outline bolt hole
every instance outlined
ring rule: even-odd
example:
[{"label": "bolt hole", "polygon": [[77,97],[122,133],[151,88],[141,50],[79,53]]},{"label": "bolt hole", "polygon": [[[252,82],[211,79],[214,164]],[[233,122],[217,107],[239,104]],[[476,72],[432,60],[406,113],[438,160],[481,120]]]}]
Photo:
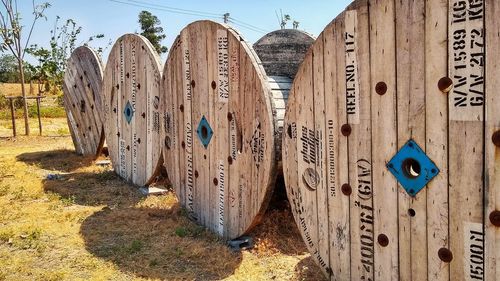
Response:
[{"label": "bolt hole", "polygon": [[407,178],[414,179],[419,177],[421,173],[421,167],[419,162],[412,158],[408,158],[403,161],[402,165],[402,169],[404,174]]},{"label": "bolt hole", "polygon": [[414,209],[410,208],[408,211],[409,216],[411,217],[415,217],[416,213]]},{"label": "bolt hole", "polygon": [[288,125],[287,130],[287,134],[290,139],[292,138],[292,129],[291,125]]},{"label": "bolt hole", "polygon": [[130,108],[126,108],[126,113],[127,117],[130,117],[131,116],[131,112]]},{"label": "bolt hole", "polygon": [[206,126],[202,126],[201,129],[201,135],[203,139],[207,139],[208,135],[208,130]]}]

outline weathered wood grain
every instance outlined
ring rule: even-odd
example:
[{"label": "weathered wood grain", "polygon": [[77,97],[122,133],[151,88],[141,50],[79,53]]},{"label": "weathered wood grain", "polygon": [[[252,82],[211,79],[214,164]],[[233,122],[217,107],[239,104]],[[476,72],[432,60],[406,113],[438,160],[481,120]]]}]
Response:
[{"label": "weathered wood grain", "polygon": [[68,125],[75,147],[76,153],[84,155],[92,155],[96,157],[100,154],[104,143],[103,110],[100,92],[103,76],[103,65],[97,53],[89,47],[83,46],[75,49],[67,62],[67,68],[64,77],[63,87],[64,97],[64,105],[67,115],[68,121]]},{"label": "weathered wood grain", "polygon": [[115,170],[122,178],[139,186],[147,185],[153,180],[161,164],[161,150],[160,127],[164,124],[159,112],[160,101],[160,85],[161,75],[158,56],[149,41],[143,37],[135,34],[126,34],[118,39],[110,53],[105,71],[101,93],[103,100],[106,128],[105,132],[111,160]]}]

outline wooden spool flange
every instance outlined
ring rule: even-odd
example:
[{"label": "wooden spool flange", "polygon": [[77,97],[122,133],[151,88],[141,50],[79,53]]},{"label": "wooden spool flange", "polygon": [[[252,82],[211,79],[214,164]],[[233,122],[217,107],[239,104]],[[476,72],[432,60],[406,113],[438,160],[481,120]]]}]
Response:
[{"label": "wooden spool flange", "polygon": [[146,38],[135,34],[126,34],[118,39],[110,53],[104,74],[102,93],[104,101],[104,112],[106,139],[114,169],[122,178],[139,186],[147,185],[153,180],[161,165],[160,128],[162,123],[159,109],[161,96],[160,91],[161,78],[159,57],[153,47]]},{"label": "wooden spool flange", "polygon": [[[500,85],[500,36],[500,4],[497,0],[474,1],[426,1],[360,0],[355,2],[326,27],[306,56],[295,78],[285,117],[283,144],[283,166],[287,192],[297,224],[313,258],[330,280],[499,280],[500,232],[495,224],[500,202],[500,152],[491,139],[500,126],[500,96],[498,92]],[[419,192],[409,188],[403,179],[409,182],[430,178]],[[401,164],[395,166],[395,154],[403,150]],[[432,161],[427,163],[419,158],[423,153]],[[413,150],[420,156],[410,160]]]},{"label": "wooden spool flange", "polygon": [[95,51],[88,47],[83,46],[75,49],[68,61],[63,83],[64,101],[64,105],[67,116],[69,130],[77,153],[83,155],[89,155],[97,157],[101,152],[104,142],[103,118],[101,97],[99,93],[102,84],[103,70],[101,60]]},{"label": "wooden spool flange", "polygon": [[[172,47],[163,72],[163,108],[165,124],[163,138],[163,150],[167,172],[181,203],[193,219],[227,239],[232,239],[242,235],[258,222],[265,211],[272,191],[277,173],[276,145],[278,141],[277,108],[281,108],[283,117],[287,91],[281,91],[281,86],[291,84],[291,78],[268,78],[252,48],[230,27],[210,21],[197,21],[183,29]],[[282,101],[277,107],[274,95]]]}]

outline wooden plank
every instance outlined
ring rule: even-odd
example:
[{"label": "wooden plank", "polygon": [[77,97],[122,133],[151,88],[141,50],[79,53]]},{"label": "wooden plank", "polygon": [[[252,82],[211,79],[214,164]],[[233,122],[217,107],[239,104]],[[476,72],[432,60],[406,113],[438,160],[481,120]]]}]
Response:
[{"label": "wooden plank", "polygon": [[[348,139],[349,143],[349,183],[352,190],[350,201],[350,258],[351,280],[374,280],[374,244],[372,176],[371,143],[371,114],[370,91],[371,86],[370,73],[369,28],[369,20],[368,1],[358,1],[350,7],[346,11],[345,38],[346,69],[345,73],[348,91],[346,92],[348,119],[352,132]],[[342,196],[338,186],[338,193]],[[334,48],[332,45],[329,49]]]},{"label": "wooden plank", "polygon": [[[399,271],[398,256],[398,223],[397,207],[398,187],[395,179],[387,170],[386,163],[397,153],[396,115],[396,83],[395,79],[396,71],[394,2],[387,0],[371,0],[370,5],[370,59],[372,83],[371,99],[372,107],[371,115],[372,123],[372,154],[373,176],[374,228],[375,239],[383,243],[377,243],[375,250],[375,280],[397,280]],[[378,94],[377,90],[384,95]]]},{"label": "wooden plank", "polygon": [[[485,215],[484,219],[485,231],[485,239],[484,248],[485,252],[484,273],[484,280],[492,281],[500,279],[500,228],[497,221],[496,227],[490,217],[494,216],[495,212],[500,211],[500,149],[497,138],[497,145],[493,144],[493,135],[500,130],[500,114],[498,114],[500,106],[500,98],[497,92],[500,87],[500,61],[498,58],[500,42],[500,20],[498,16],[500,13],[500,2],[492,0],[485,1],[486,51],[486,72],[485,76],[486,86],[485,144]],[[476,265],[476,270],[480,270],[481,268]]]},{"label": "wooden plank", "polygon": [[229,147],[231,162],[227,170],[228,179],[228,216],[226,237],[229,237],[231,233],[237,233],[239,228],[239,222],[243,215],[242,202],[242,196],[239,173],[238,173],[241,161],[242,143],[241,120],[236,118],[242,116],[238,106],[239,102],[238,95],[239,97],[240,65],[240,45],[239,38],[235,36],[232,32],[228,31],[228,38],[230,61],[229,60],[230,70],[229,96],[228,115],[229,124],[228,133],[228,137],[230,142]]},{"label": "wooden plank", "polygon": [[119,38],[112,48],[104,74],[106,78],[103,83],[104,108],[106,112],[106,137],[114,169],[120,176],[138,186],[146,185],[153,180],[161,162],[160,117],[159,111],[160,95],[160,74],[158,57],[153,48],[144,37],[132,34],[128,34]]},{"label": "wooden plank", "polygon": [[[483,1],[472,1],[468,2],[453,0],[449,2],[448,46],[449,50],[449,76],[453,81],[454,86],[449,95],[449,177],[450,191],[449,195],[450,221],[450,249],[454,258],[450,265],[450,280],[484,278],[483,217],[483,190],[484,126],[482,121],[484,113],[484,5]],[[475,270],[479,258],[481,271]]]},{"label": "wooden plank", "polygon": [[426,124],[426,153],[440,169],[440,173],[427,185],[427,243],[428,267],[427,280],[449,280],[449,263],[442,261],[439,257],[438,253],[440,249],[449,249],[449,235],[448,194],[449,190],[448,183],[448,95],[440,90],[438,86],[440,79],[448,77],[447,56],[447,45],[443,43],[447,41],[448,13],[448,0],[439,1],[426,1],[425,46],[425,82],[426,88],[425,92]]},{"label": "wooden plank", "polygon": [[[425,84],[425,23],[424,19],[425,11],[425,1],[410,1],[396,2],[396,22],[397,100],[397,145],[399,151],[411,138],[425,151],[426,139],[425,135],[426,129]],[[421,245],[427,245],[427,230],[425,226],[427,219],[427,188],[422,189],[415,197],[411,197],[402,186],[398,184],[399,238],[399,278],[403,280],[427,280],[427,248]]]}]

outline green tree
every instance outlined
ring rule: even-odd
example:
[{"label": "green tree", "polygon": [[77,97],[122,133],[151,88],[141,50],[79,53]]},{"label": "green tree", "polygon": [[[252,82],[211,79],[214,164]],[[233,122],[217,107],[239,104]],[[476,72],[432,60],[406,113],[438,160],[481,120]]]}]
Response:
[{"label": "green tree", "polygon": [[36,5],[34,0],[32,1],[33,19],[28,34],[23,38],[26,38],[24,44],[22,41],[23,27],[21,24],[21,16],[18,10],[18,5],[17,0],[1,0],[2,5],[5,10],[0,11],[0,38],[4,41],[0,43],[0,50],[2,51],[9,50],[16,59],[18,64],[18,70],[20,77],[24,108],[25,134],[29,136],[28,110],[26,100],[26,91],[24,83],[25,82],[24,71],[24,57],[26,53],[26,49],[29,43],[36,22],[41,18],[45,18],[44,11],[51,5],[48,3],[44,3],[40,5]]},{"label": "green tree", "polygon": [[161,41],[167,37],[163,32],[164,32],[163,28],[161,27],[161,23],[158,17],[147,11],[141,11],[139,14],[139,19],[138,21],[140,25],[142,31],[140,34],[148,39],[152,44],[156,50],[159,54],[166,53],[169,49],[165,46],[161,45]]},{"label": "green tree", "polygon": [[3,83],[19,83],[20,79],[20,76],[18,70],[18,65],[17,60],[14,55],[6,54],[5,54],[0,56],[0,82]]}]

